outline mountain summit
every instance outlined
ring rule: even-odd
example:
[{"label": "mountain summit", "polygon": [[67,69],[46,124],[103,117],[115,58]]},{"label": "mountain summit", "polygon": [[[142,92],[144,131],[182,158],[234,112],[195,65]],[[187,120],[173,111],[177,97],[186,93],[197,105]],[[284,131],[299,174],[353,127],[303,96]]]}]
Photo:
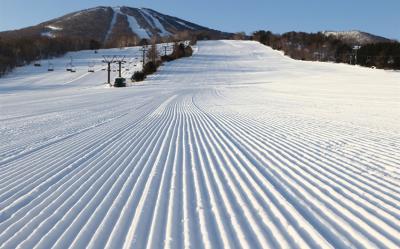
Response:
[{"label": "mountain summit", "polygon": [[362,45],[374,43],[385,42],[393,42],[393,41],[384,37],[379,36],[364,32],[356,30],[353,30],[349,31],[327,31],[321,32],[325,35],[328,36],[332,36],[337,39],[341,40],[346,43],[348,44],[357,45]]},{"label": "mountain summit", "polygon": [[119,7],[105,7],[101,6],[68,14],[64,16],[42,23],[38,25],[14,31],[9,31],[0,33],[2,35],[8,36],[17,35],[38,35],[52,37],[74,37],[86,39],[94,39],[107,46],[114,46],[123,45],[116,43],[136,44],[143,39],[150,39],[154,37],[162,38],[176,35],[183,32],[192,33],[200,33],[204,32],[206,35],[220,37],[228,34],[192,23],[178,18],[163,14],[151,9],[145,8],[135,8],[123,6]]}]

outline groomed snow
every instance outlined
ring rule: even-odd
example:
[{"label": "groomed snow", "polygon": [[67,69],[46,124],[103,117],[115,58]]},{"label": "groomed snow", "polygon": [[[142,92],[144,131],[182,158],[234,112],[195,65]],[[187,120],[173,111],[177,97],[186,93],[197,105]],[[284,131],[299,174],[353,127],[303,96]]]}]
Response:
[{"label": "groomed snow", "polygon": [[[87,51],[73,54],[78,69],[76,75],[64,72],[44,72],[43,68],[24,67],[0,80],[0,248],[272,248],[398,248],[400,244],[400,73],[337,64],[294,61],[271,49],[254,42],[228,41],[200,42],[195,56],[169,63],[143,83],[124,89],[104,88],[105,72],[98,69],[92,74],[84,73],[86,62],[94,60],[96,55]],[[68,63],[70,54],[63,59],[54,60],[55,65]],[[134,54],[136,49],[126,49],[119,53]],[[100,52],[114,54],[119,50]]]}]

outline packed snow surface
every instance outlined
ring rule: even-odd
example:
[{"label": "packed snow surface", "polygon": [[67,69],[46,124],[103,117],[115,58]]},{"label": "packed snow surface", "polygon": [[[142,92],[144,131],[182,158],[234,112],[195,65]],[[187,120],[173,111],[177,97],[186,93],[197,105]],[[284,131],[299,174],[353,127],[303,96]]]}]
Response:
[{"label": "packed snow surface", "polygon": [[[87,51],[72,53],[63,58],[52,60],[56,71],[48,72],[42,67],[22,67],[0,81],[0,248],[282,248],[400,248],[400,73],[336,64],[294,61],[271,49],[254,42],[224,41],[201,42],[193,57],[168,63],[157,73],[144,82],[124,89],[107,88],[103,84],[107,74],[97,65],[95,74],[85,72],[88,61],[100,60],[101,53],[134,54],[137,49],[99,51],[98,55]],[[70,62],[72,55],[77,72],[73,74],[59,68]]]}]

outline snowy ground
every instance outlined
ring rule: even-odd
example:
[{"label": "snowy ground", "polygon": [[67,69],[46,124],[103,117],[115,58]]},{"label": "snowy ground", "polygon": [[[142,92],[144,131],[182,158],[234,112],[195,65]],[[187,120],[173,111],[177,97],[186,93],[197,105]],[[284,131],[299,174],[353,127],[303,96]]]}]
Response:
[{"label": "snowy ground", "polygon": [[[105,88],[105,71],[98,66],[96,73],[87,73],[87,63],[97,58],[90,52],[74,53],[78,71],[75,75],[58,69],[68,63],[70,57],[55,60],[56,72],[46,72],[43,68],[25,67],[0,80],[0,248],[154,248],[400,248],[400,73],[324,63],[294,61],[268,48],[253,42],[216,41],[200,43],[195,56],[169,63],[144,83],[123,89]],[[135,55],[135,48],[120,52]],[[100,53],[119,53],[115,50]]]}]

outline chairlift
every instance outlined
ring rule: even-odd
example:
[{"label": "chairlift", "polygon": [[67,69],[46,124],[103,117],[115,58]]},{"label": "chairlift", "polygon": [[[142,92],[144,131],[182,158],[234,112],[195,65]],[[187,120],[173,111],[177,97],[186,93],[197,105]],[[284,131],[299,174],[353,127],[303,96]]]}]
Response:
[{"label": "chairlift", "polygon": [[51,63],[49,63],[48,66],[48,71],[50,72],[54,71],[54,65]]},{"label": "chairlift", "polygon": [[72,65],[71,64],[67,64],[66,67],[66,71],[71,72],[72,68]]},{"label": "chairlift", "polygon": [[93,73],[95,72],[94,65],[95,67],[95,62],[89,62],[88,65],[88,72]]},{"label": "chairlift", "polygon": [[37,67],[41,67],[41,63],[38,61],[34,63],[34,66]]},{"label": "chairlift", "polygon": [[71,73],[75,73],[76,72],[76,68],[73,66],[71,66],[71,70],[70,71]]}]

